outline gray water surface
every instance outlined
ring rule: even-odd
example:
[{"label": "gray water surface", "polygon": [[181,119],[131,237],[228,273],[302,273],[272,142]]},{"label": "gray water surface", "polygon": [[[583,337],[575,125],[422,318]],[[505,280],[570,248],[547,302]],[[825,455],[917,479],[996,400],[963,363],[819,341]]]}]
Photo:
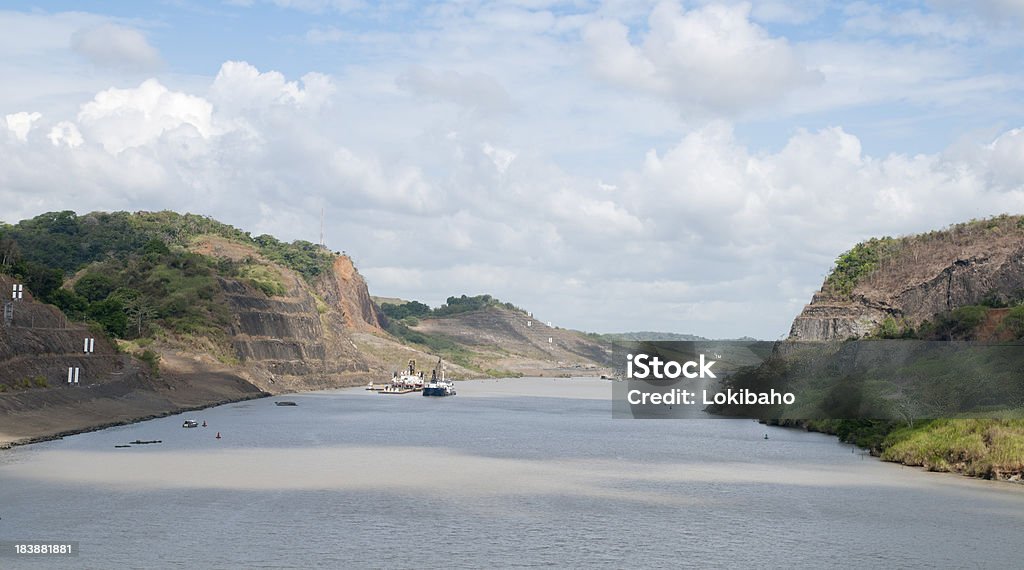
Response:
[{"label": "gray water surface", "polygon": [[[430,399],[417,395],[388,396],[353,390],[287,396],[299,406],[281,408],[266,398],[0,452],[0,540],[78,541],[79,557],[27,560],[0,557],[0,568],[324,568],[645,567],[1019,567],[1024,557],[1024,489],[1010,484],[977,481],[878,462],[828,436],[762,426],[751,421],[711,419],[655,421],[612,419],[610,402],[596,381],[507,380],[459,384],[455,398]],[[163,444],[114,449],[135,439],[160,439]],[[184,417],[209,422],[208,428],[182,429]]]}]

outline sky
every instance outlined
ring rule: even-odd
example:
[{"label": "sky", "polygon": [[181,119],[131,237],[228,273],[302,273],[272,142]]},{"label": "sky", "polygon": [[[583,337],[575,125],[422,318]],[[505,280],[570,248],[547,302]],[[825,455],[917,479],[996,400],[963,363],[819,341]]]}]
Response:
[{"label": "sky", "polygon": [[1001,213],[1024,213],[1024,0],[929,0],[900,2],[732,1],[532,0],[370,3],[359,0],[179,1],[156,2],[6,2],[0,15],[0,220],[11,223],[49,211],[173,210],[207,215],[253,233],[317,242],[324,210],[327,246],[351,255],[374,295],[415,299],[436,306],[451,295],[491,293],[559,326],[597,332],[652,330],[725,337],[780,338],[823,280],[837,256],[861,240],[881,235],[904,235]]}]

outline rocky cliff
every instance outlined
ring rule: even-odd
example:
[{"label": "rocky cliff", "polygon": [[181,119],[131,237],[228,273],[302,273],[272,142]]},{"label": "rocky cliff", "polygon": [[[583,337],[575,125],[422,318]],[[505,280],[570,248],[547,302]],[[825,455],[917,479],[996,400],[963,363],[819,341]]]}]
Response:
[{"label": "rocky cliff", "polygon": [[1017,216],[1002,216],[994,219],[960,224],[941,231],[895,239],[873,240],[860,245],[840,258],[835,269],[792,324],[789,339],[799,341],[828,341],[862,337],[873,332],[889,317],[915,327],[941,314],[963,306],[985,302],[1006,303],[1019,301],[1024,290],[1024,218]]},{"label": "rocky cliff", "polygon": [[284,288],[284,294],[270,296],[241,280],[222,278],[218,281],[233,317],[229,333],[232,351],[252,383],[269,392],[335,387],[367,382],[382,374],[384,366],[363,355],[352,340],[355,332],[381,333],[379,319],[364,281],[347,256],[337,256],[329,270],[316,278],[312,284],[293,271],[265,259],[252,247],[207,235],[193,243],[193,250],[210,256],[238,261],[245,259],[258,263],[274,274]]},{"label": "rocky cliff", "polygon": [[[364,281],[347,256],[336,256],[326,270],[311,279],[265,257],[253,245],[215,235],[205,235],[192,240],[188,249],[203,256],[244,266],[271,285],[271,295],[243,275],[217,275],[214,301],[228,309],[228,323],[223,336],[166,331],[147,341],[119,341],[117,347],[101,329],[70,321],[56,306],[37,302],[26,285],[11,277],[0,274],[0,289],[8,302],[14,284],[23,286],[23,299],[12,301],[13,317],[0,323],[0,445],[151,417],[188,409],[275,393],[345,386],[381,379],[396,364],[360,349],[368,336],[376,344],[397,344],[382,331],[377,311]],[[144,346],[158,362],[156,369],[138,358]],[[78,382],[67,383],[68,369],[77,370]]]}]

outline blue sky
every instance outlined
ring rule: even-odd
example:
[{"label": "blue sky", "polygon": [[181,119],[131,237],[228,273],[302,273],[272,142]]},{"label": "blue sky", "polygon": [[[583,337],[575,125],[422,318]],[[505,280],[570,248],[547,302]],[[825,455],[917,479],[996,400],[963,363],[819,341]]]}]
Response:
[{"label": "blue sky", "polygon": [[1024,53],[1024,3],[1014,0],[837,3],[823,0],[640,2],[625,0],[558,2],[539,0],[369,3],[356,0],[255,0],[248,2],[78,2],[8,3],[0,14],[0,153],[0,218],[9,223],[50,210],[174,210],[204,213],[257,233],[317,240],[320,208],[327,210],[329,246],[352,254],[375,294],[441,303],[450,294],[490,293],[530,309],[554,324],[594,331],[665,330],[716,336],[779,337],[822,280],[834,257],[861,239],[932,229],[974,217],[1024,212]]}]

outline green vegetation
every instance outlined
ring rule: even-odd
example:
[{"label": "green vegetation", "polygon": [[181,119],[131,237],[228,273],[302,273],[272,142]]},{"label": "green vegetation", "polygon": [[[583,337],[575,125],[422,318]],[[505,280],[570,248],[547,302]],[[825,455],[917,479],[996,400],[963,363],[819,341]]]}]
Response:
[{"label": "green vegetation", "polygon": [[1003,475],[1024,473],[1024,420],[939,419],[911,428],[896,429],[881,443],[882,459],[926,468],[933,471],[955,471],[974,476],[997,478]]},{"label": "green vegetation", "polygon": [[470,297],[463,295],[456,297],[448,297],[445,304],[433,310],[431,316],[439,317],[474,311],[489,307],[499,307],[522,313],[526,312],[510,303],[503,302],[487,294]]},{"label": "green vegetation", "polygon": [[237,269],[237,274],[254,287],[263,292],[267,297],[282,296],[287,293],[287,289],[281,278],[280,274],[271,268],[264,265],[260,265],[251,260],[247,260],[244,264]]},{"label": "green vegetation", "polygon": [[[877,271],[884,268],[884,273],[898,281],[903,269],[908,266],[925,264],[939,260],[948,260],[950,250],[963,251],[979,245],[986,246],[997,243],[1008,244],[1024,237],[1024,216],[999,215],[995,217],[952,225],[944,229],[900,238],[885,237],[872,239],[858,244],[838,258],[823,287],[824,292],[839,298],[849,297],[857,286],[875,275]],[[980,303],[992,307],[1012,306],[1024,300],[1024,291],[1012,292],[993,292]]]},{"label": "green vegetation", "polygon": [[433,310],[427,305],[417,301],[410,301],[404,304],[384,303],[380,305],[384,315],[390,319],[401,320],[411,317],[422,317],[429,316]]},{"label": "green vegetation", "polygon": [[1000,325],[1001,328],[1010,330],[1016,339],[1024,339],[1024,305],[1010,309]]},{"label": "green vegetation", "polygon": [[856,245],[850,250],[842,254],[835,262],[835,266],[826,279],[825,288],[828,292],[841,296],[848,296],[859,281],[878,267],[881,260],[894,251],[898,240],[888,237],[874,238]]},{"label": "green vegetation", "polygon": [[520,378],[524,376],[522,372],[514,372],[506,370],[488,369],[482,371],[488,376],[494,378]]},{"label": "green vegetation", "polygon": [[[995,340],[991,338],[979,338],[979,333],[989,317],[998,319],[998,314],[993,316],[993,307],[986,305],[968,305],[935,316],[933,321],[924,321],[917,329],[902,319],[886,318],[870,337],[876,339],[908,339],[946,341],[969,341],[973,340],[988,341]],[[1008,309],[993,331],[1000,334],[1008,330],[1013,339],[1024,340],[1024,305],[1018,305]]]},{"label": "green vegetation", "polygon": [[34,388],[44,388],[48,387],[48,381],[43,375],[35,375],[37,376],[23,378],[9,385],[5,384],[0,384],[0,393],[17,390],[26,390]]},{"label": "green vegetation", "polygon": [[147,349],[140,352],[135,355],[138,359],[147,364],[150,369],[150,372],[155,376],[159,376],[159,367],[160,355],[154,351],[149,349]]},{"label": "green vegetation", "polygon": [[941,313],[935,316],[935,322],[926,321],[916,328],[904,320],[887,317],[870,336],[876,339],[906,339],[929,340],[977,340],[976,335],[980,326],[984,323],[990,310],[988,306],[978,305],[962,306],[950,312]]},{"label": "green vegetation", "polygon": [[93,262],[114,258],[119,259],[138,254],[165,254],[177,248],[184,249],[198,236],[214,235],[256,248],[264,257],[294,270],[310,280],[329,269],[334,255],[315,244],[301,240],[288,244],[268,235],[253,237],[248,233],[204,216],[171,212],[96,212],[80,216],[71,211],[47,213],[11,226],[0,223],[0,271],[22,277],[36,296],[44,297],[59,286],[64,277]]},{"label": "green vegetation", "polygon": [[837,435],[841,440],[870,450],[884,460],[922,467],[932,471],[954,471],[967,475],[988,478],[995,478],[1024,473],[1024,419],[939,419],[918,421],[911,426],[901,422],[862,419],[858,420],[816,420],[797,422],[770,422],[782,425],[798,425],[813,431]]},{"label": "green vegetation", "polygon": [[287,288],[279,273],[251,258],[240,261],[215,259],[187,251],[197,237],[214,235],[251,247],[268,259],[284,264],[310,280],[330,268],[334,255],[309,242],[283,243],[270,236],[253,237],[233,227],[202,216],[170,212],[92,213],[80,216],[70,211],[46,213],[14,225],[0,224],[0,271],[21,279],[37,300],[58,306],[73,320],[95,323],[106,335],[124,339],[150,338],[162,329],[178,335],[199,335],[222,340],[231,319],[218,278],[228,278],[245,282],[268,296],[286,295]]},{"label": "green vegetation", "polygon": [[466,295],[448,297],[446,303],[434,309],[423,303],[416,301],[411,301],[400,304],[386,302],[381,304],[383,314],[390,319],[403,321],[407,324],[411,324],[409,319],[415,319],[431,317],[443,317],[480,310],[489,307],[499,307],[523,313],[523,310],[510,303],[503,302],[489,295],[484,294],[470,297]]}]

